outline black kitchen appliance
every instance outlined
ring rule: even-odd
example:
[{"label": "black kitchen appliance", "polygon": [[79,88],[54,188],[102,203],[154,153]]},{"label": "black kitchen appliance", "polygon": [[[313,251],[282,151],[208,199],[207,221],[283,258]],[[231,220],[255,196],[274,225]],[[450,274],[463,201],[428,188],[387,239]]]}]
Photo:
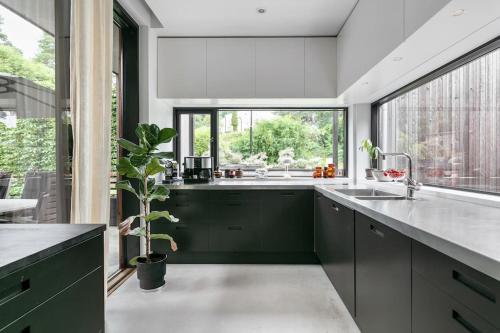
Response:
[{"label": "black kitchen appliance", "polygon": [[213,157],[202,157],[188,156],[184,158],[184,169],[183,178],[185,184],[208,183],[214,179],[213,166]]}]

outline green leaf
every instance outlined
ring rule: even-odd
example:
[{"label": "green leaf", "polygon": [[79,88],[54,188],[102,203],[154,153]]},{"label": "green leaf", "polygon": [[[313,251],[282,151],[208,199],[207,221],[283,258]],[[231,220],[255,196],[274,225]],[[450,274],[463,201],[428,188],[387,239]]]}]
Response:
[{"label": "green leaf", "polygon": [[150,147],[151,146],[148,140],[147,139],[146,131],[149,131],[149,126],[146,124],[139,124],[136,129],[135,132],[139,140],[141,146],[145,147],[148,151]]},{"label": "green leaf", "polygon": [[166,186],[167,185],[155,185],[152,192],[148,195],[148,201],[150,202],[154,200],[164,201],[168,198],[169,192],[170,192]]},{"label": "green leaf", "polygon": [[161,165],[158,158],[154,157],[155,158],[152,158],[150,162],[146,165],[145,174],[148,176],[154,175],[165,170],[164,166]]},{"label": "green leaf", "polygon": [[146,152],[147,150],[140,146],[132,142],[122,138],[121,138],[117,140],[118,144],[123,148],[128,151],[135,154],[142,154]]},{"label": "green leaf", "polygon": [[138,227],[129,231],[128,235],[140,237],[146,237],[146,231],[145,227]]},{"label": "green leaf", "polygon": [[174,157],[174,153],[172,152],[159,152],[155,153],[152,153],[151,155],[160,159],[172,159]]},{"label": "green leaf", "polygon": [[132,266],[137,266],[138,258],[139,260],[140,256],[136,256],[134,257],[129,260],[129,264]]},{"label": "green leaf", "polygon": [[153,211],[145,217],[145,220],[148,221],[153,221],[162,218],[169,220],[169,221],[174,223],[179,222],[179,219],[170,214],[168,211]]},{"label": "green leaf", "polygon": [[117,171],[118,171],[120,175],[124,175],[129,178],[134,178],[141,179],[142,177],[141,173],[140,172],[136,167],[132,165],[130,159],[126,157],[121,157],[118,162],[117,167]]},{"label": "green leaf", "polygon": [[136,167],[140,167],[145,165],[149,162],[151,158],[152,157],[147,154],[143,154],[139,155],[133,154],[135,155],[130,156],[130,160],[132,165]]},{"label": "green leaf", "polygon": [[126,180],[124,180],[116,183],[116,188],[119,189],[127,191],[133,193],[138,199],[139,197],[139,196],[135,190],[131,185],[130,181]]},{"label": "green leaf", "polygon": [[151,239],[159,239],[173,241],[173,239],[170,235],[166,234],[151,234]]},{"label": "green leaf", "polygon": [[167,143],[177,136],[177,133],[175,129],[171,128],[164,128],[160,130],[158,137],[158,144]]}]

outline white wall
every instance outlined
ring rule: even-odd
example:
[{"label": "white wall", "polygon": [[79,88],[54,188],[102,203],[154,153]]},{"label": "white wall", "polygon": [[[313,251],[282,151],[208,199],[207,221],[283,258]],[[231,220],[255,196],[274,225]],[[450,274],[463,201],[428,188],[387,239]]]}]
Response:
[{"label": "white wall", "polygon": [[365,169],[369,167],[369,160],[365,152],[361,152],[358,148],[360,146],[363,139],[371,137],[371,104],[354,104],[349,107],[348,120],[348,166],[349,177],[356,181],[365,178]]}]

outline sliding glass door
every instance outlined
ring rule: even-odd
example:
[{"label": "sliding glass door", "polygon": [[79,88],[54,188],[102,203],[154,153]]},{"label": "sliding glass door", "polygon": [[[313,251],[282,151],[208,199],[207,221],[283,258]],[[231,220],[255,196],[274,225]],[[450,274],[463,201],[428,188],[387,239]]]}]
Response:
[{"label": "sliding glass door", "polygon": [[71,122],[69,108],[69,26],[70,1],[59,0],[33,1],[18,1],[0,0],[0,222],[27,223],[68,223],[70,214],[71,178]]}]

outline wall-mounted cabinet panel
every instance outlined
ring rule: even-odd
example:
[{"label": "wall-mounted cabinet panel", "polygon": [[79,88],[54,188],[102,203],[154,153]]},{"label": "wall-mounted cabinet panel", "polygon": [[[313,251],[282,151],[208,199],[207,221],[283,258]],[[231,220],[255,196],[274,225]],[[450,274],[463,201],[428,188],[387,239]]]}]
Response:
[{"label": "wall-mounted cabinet panel", "polygon": [[211,98],[236,98],[255,97],[255,39],[251,38],[207,38],[207,95]]},{"label": "wall-mounted cabinet panel", "polygon": [[206,66],[206,39],[200,38],[158,38],[158,73],[157,77],[158,81],[158,97],[163,98],[205,98],[207,93],[206,84],[207,75]]},{"label": "wall-mounted cabinet panel", "polygon": [[377,43],[375,49],[370,52],[365,52],[365,54],[373,53],[373,64],[375,64],[386,56],[404,41],[404,2],[401,0],[378,0],[377,13],[377,22],[375,31],[376,37],[375,39]]},{"label": "wall-mounted cabinet panel", "polygon": [[305,97],[316,98],[329,98],[337,96],[336,67],[337,57],[336,38],[305,38]]},{"label": "wall-mounted cabinet panel", "polygon": [[405,37],[407,37],[414,33],[414,32],[426,22],[436,13],[444,7],[451,0],[405,0],[405,12],[404,16],[405,28]]},{"label": "wall-mounted cabinet panel", "polygon": [[299,98],[304,97],[304,38],[262,38],[256,40],[256,96],[260,98]]}]

